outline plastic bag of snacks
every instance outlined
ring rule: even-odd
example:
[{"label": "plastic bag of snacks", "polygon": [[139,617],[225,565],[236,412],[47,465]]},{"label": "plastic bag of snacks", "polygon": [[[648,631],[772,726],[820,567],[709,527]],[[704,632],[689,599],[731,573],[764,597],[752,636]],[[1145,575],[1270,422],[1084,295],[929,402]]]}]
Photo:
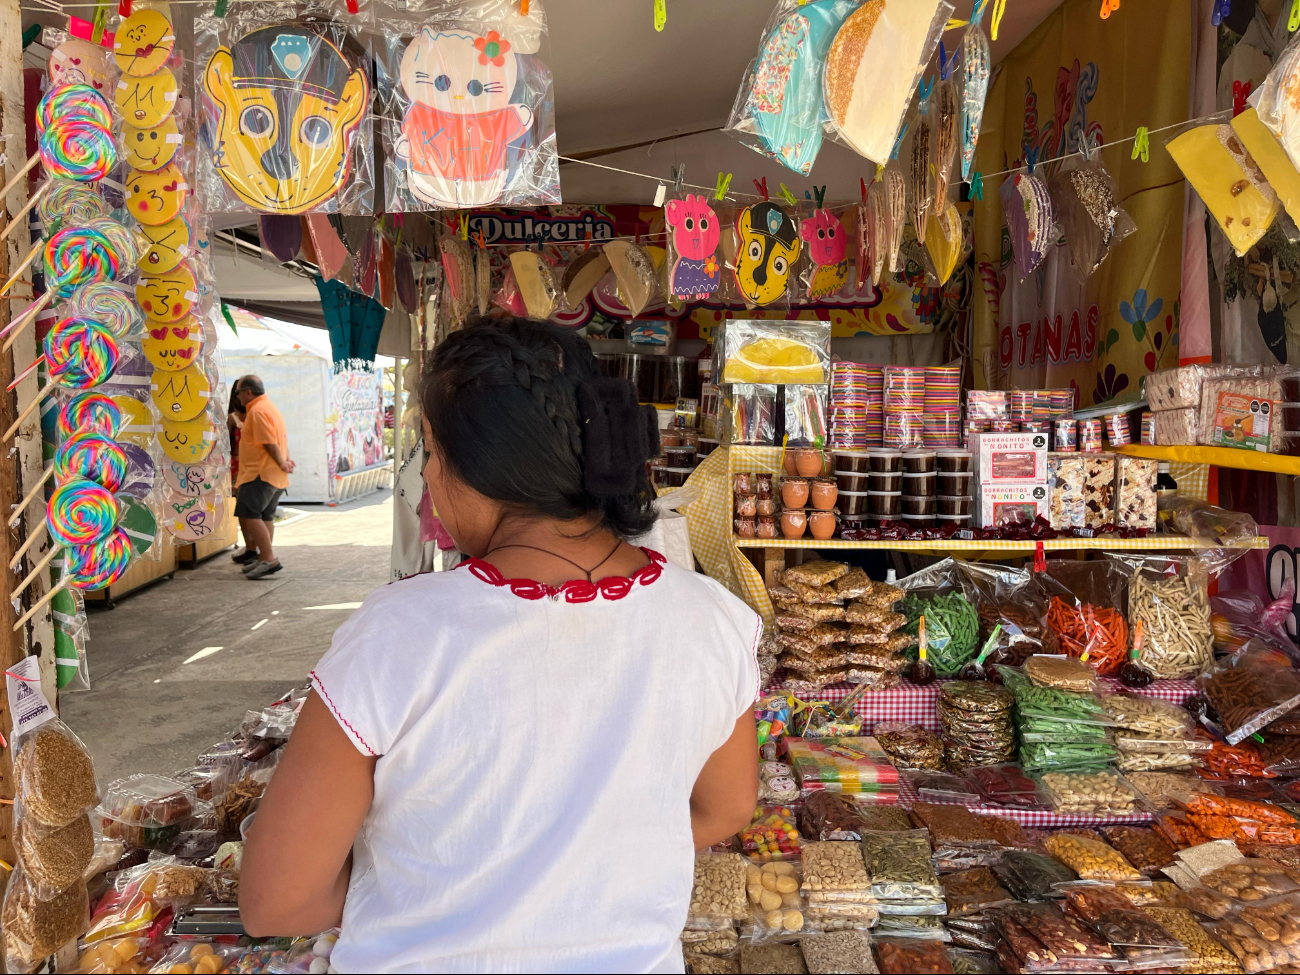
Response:
[{"label": "plastic bag of snacks", "polygon": [[876,975],[878,971],[872,957],[870,935],[865,931],[843,931],[807,936],[800,939],[800,945],[809,975],[829,975],[833,973],[847,973],[851,975]]},{"label": "plastic bag of snacks", "polygon": [[916,938],[876,937],[875,945],[879,960],[880,971],[886,975],[951,975],[954,970],[942,942]]},{"label": "plastic bag of snacks", "polygon": [[932,865],[930,839],[927,830],[911,830],[903,832],[864,831],[862,841],[863,856],[871,876],[871,893],[879,901],[938,901],[943,891]]},{"label": "plastic bag of snacks", "polygon": [[998,946],[998,956],[1006,971],[1034,971],[1069,970],[1092,971],[1111,969],[1116,959],[1116,953],[1110,946],[1054,905],[1047,903],[1010,905],[993,911],[998,933],[1003,940]]},{"label": "plastic bag of snacks", "polygon": [[1056,811],[1060,813],[1086,813],[1106,815],[1130,815],[1136,811],[1137,797],[1122,778],[1108,771],[1072,772],[1045,772],[1041,779],[1042,783],[1051,793]]},{"label": "plastic bag of snacks", "polygon": [[749,903],[746,890],[748,863],[737,853],[704,853],[696,855],[694,881],[689,914],[694,917],[706,917],[741,919],[749,916]]},{"label": "plastic bag of snacks", "polygon": [[882,722],[875,725],[871,732],[877,741],[899,768],[922,769],[940,771],[944,770],[943,745],[939,738],[931,732],[918,726],[897,722]]},{"label": "plastic bag of snacks", "polygon": [[1222,591],[1210,597],[1211,619],[1215,651],[1232,652],[1245,645],[1248,640],[1255,639],[1270,648],[1287,654],[1293,661],[1300,662],[1300,653],[1286,631],[1284,623],[1294,607],[1295,590],[1294,580],[1285,580],[1277,598],[1267,604],[1254,592],[1247,590]]},{"label": "plastic bag of snacks", "polygon": [[1218,713],[1229,744],[1235,745],[1300,705],[1300,676],[1287,657],[1251,640],[1239,650],[1217,661],[1211,669],[1197,678],[1198,685]]},{"label": "plastic bag of snacks", "polygon": [[1048,606],[1029,572],[1003,566],[989,566],[979,563],[961,563],[961,568],[973,591],[979,619],[978,644],[983,647],[996,627],[1000,627],[993,649],[985,661],[986,666],[1001,664],[1019,666],[1031,654],[1056,652],[1049,645],[1047,629],[1043,621]]},{"label": "plastic bag of snacks", "polygon": [[174,945],[168,949],[149,970],[152,973],[168,973],[182,971],[196,975],[215,975],[225,970],[228,965],[242,955],[245,949],[239,946],[201,942],[185,942]]},{"label": "plastic bag of snacks", "polygon": [[1068,833],[1057,833],[1046,838],[1044,844],[1048,852],[1076,872],[1081,880],[1142,880],[1143,876],[1117,850],[1103,842]]},{"label": "plastic bag of snacks", "polygon": [[1015,173],[1004,178],[999,191],[1006,225],[1009,229],[1017,273],[1021,281],[1025,280],[1043,260],[1057,238],[1058,230],[1048,186],[1039,176],[1028,173]]},{"label": "plastic bag of snacks", "polygon": [[806,839],[824,841],[855,841],[860,839],[862,830],[866,828],[861,811],[848,799],[841,794],[830,792],[817,792],[808,796],[798,814],[798,824],[801,835]]},{"label": "plastic bag of snacks", "polygon": [[752,910],[750,938],[756,943],[780,938],[788,940],[804,929],[804,904],[799,891],[800,880],[794,863],[774,862],[760,866],[750,865],[747,869],[746,892]]},{"label": "plastic bag of snacks", "polygon": [[6,971],[30,971],[39,960],[51,955],[85,930],[88,907],[85,883],[74,883],[52,899],[41,900],[19,864],[10,874],[0,914],[0,924],[4,931]]},{"label": "plastic bag of snacks", "polygon": [[1124,896],[1102,885],[1075,885],[1066,891],[1066,898],[1072,913],[1090,924],[1093,931],[1122,955],[1131,967],[1142,969],[1178,965],[1191,961],[1192,955],[1180,942],[1173,938],[1140,908],[1136,907]]},{"label": "plastic bag of snacks", "polygon": [[1087,562],[1068,560],[1048,560],[1045,572],[1036,574],[1036,580],[1047,602],[1046,624],[1058,651],[1078,659],[1087,654],[1087,661],[1103,676],[1115,675],[1129,656],[1129,630],[1122,608],[1122,590],[1125,580],[1114,564],[1103,560]]},{"label": "plastic bag of snacks", "polygon": [[1206,562],[1198,557],[1109,555],[1107,559],[1125,568],[1128,574],[1128,617],[1133,626],[1142,623],[1144,635],[1139,661],[1144,669],[1160,679],[1181,679],[1199,674],[1212,660],[1212,639]]},{"label": "plastic bag of snacks", "polygon": [[774,942],[759,945],[747,944],[741,946],[739,960],[739,972],[757,975],[806,975],[807,970],[798,946]]},{"label": "plastic bag of snacks", "polygon": [[1057,885],[1078,879],[1077,874],[1059,860],[1038,852],[1022,850],[1004,850],[1001,863],[992,866],[996,876],[1019,901],[1037,901],[1062,897]]},{"label": "plastic bag of snacks", "polygon": [[1048,183],[1055,215],[1061,224],[1074,269],[1085,281],[1101,264],[1116,246],[1138,228],[1121,203],[1114,180],[1102,165],[1099,157],[1075,156],[1066,160]]},{"label": "plastic bag of snacks", "polygon": [[801,323],[794,325],[788,323],[747,320],[732,320],[727,323],[723,337],[724,361],[722,382],[731,383],[822,385],[828,382],[830,323]]},{"label": "plastic bag of snacks", "polygon": [[760,805],[755,810],[751,824],[740,831],[740,837],[743,852],[753,858],[764,860],[780,860],[797,859],[800,853],[800,837],[793,810],[790,806]]},{"label": "plastic bag of snacks", "polygon": [[1134,867],[1147,876],[1156,877],[1162,868],[1173,862],[1174,848],[1160,835],[1150,828],[1126,826],[1103,827],[1103,835]]},{"label": "plastic bag of snacks", "polygon": [[920,617],[926,617],[927,657],[939,677],[952,677],[960,672],[962,667],[973,658],[978,650],[978,616],[973,605],[959,589],[948,585],[934,586],[918,584],[914,576],[902,582],[907,592],[899,608],[909,619],[904,631],[914,636],[918,636]]},{"label": "plastic bag of snacks", "polygon": [[1232,951],[1245,970],[1252,973],[1300,964],[1300,921],[1295,920],[1295,916],[1300,910],[1300,895],[1292,894],[1245,906],[1208,925],[1213,935]]}]

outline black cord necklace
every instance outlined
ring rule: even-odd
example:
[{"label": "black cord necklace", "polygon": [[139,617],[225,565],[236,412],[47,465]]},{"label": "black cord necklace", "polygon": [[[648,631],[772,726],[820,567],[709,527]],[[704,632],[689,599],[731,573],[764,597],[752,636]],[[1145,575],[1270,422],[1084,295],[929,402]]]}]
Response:
[{"label": "black cord necklace", "polygon": [[592,582],[592,574],[609,560],[618,550],[623,543],[617,539],[615,545],[603,559],[589,569],[566,557],[537,546],[520,543],[510,543],[497,546],[487,552],[485,557],[499,550],[509,548],[524,548],[534,550],[566,562],[584,573],[588,582]]}]

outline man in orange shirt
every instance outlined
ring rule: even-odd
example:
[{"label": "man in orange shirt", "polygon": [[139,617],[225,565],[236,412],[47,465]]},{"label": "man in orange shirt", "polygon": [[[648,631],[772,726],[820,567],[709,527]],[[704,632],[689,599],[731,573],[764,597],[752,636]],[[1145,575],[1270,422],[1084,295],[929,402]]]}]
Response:
[{"label": "man in orange shirt", "polygon": [[239,443],[236,514],[245,538],[246,550],[236,561],[245,563],[244,573],[248,579],[260,579],[279,571],[282,567],[272,548],[277,501],[289,484],[289,475],[296,466],[288,456],[287,433],[282,415],[266,396],[262,381],[256,375],[246,375],[236,383],[236,396],[246,412]]}]

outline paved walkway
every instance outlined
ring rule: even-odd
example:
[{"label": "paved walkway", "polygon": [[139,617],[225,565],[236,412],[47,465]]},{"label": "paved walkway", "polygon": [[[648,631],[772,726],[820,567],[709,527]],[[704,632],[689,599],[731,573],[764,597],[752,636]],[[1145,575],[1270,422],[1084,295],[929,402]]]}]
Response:
[{"label": "paved walkway", "polygon": [[195,754],[236,728],[248,709],[262,707],[305,678],[329,646],[333,633],[372,588],[388,582],[393,496],[386,490],[335,508],[302,504],[306,517],[276,529],[275,549],[285,568],[269,578],[250,583],[230,560],[232,550],[121,601],[114,610],[90,609],[88,659],[92,690],[62,696],[62,717],[90,746],[101,783],[135,771],[166,773],[193,764]]}]

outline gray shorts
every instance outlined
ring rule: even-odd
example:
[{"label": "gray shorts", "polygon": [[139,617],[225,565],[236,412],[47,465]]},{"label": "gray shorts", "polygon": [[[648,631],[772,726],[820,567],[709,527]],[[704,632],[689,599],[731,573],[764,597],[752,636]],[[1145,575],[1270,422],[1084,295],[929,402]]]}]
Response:
[{"label": "gray shorts", "polygon": [[270,522],[274,520],[279,497],[283,494],[283,489],[278,488],[258,478],[238,486],[235,513],[236,518],[255,519]]}]

